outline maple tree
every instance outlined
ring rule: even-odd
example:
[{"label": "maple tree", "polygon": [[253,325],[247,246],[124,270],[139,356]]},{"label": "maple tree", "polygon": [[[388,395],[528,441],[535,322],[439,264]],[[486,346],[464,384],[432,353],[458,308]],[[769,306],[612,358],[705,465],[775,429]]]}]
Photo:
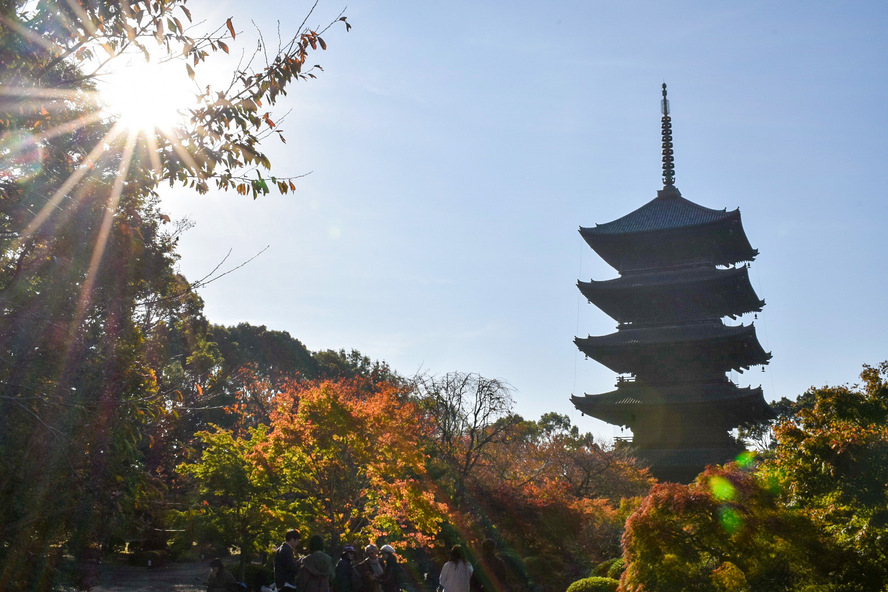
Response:
[{"label": "maple tree", "polygon": [[776,495],[750,471],[729,464],[726,468],[709,467],[691,484],[661,483],[654,486],[639,508],[627,521],[623,542],[626,568],[621,579],[620,591],[629,592],[655,590],[659,592],[684,591],[802,590],[809,586],[822,586],[828,584],[821,566],[830,563],[828,549],[823,546],[815,525],[802,514],[782,506]]},{"label": "maple tree", "polygon": [[635,509],[640,498],[648,492],[653,481],[648,472],[637,466],[628,452],[597,443],[591,434],[583,433],[565,415],[546,413],[537,421],[513,418],[504,438],[487,450],[474,478],[470,483],[469,492],[485,519],[494,525],[497,533],[527,556],[536,558],[528,567],[537,585],[558,589],[587,574],[592,564],[621,554],[620,539],[627,516]]},{"label": "maple tree", "polygon": [[310,509],[311,526],[327,534],[335,541],[386,535],[392,540],[403,539],[414,545],[423,545],[436,535],[447,508],[437,501],[427,479],[426,460],[421,443],[424,427],[416,405],[407,399],[403,387],[386,383],[371,384],[364,379],[341,379],[292,385],[277,396],[267,441],[254,452],[262,458],[262,464],[279,477],[282,490],[298,493]]}]

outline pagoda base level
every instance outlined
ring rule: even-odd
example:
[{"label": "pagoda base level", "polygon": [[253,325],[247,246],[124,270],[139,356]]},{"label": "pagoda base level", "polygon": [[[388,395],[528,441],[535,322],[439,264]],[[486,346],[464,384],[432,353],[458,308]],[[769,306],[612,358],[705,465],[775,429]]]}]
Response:
[{"label": "pagoda base level", "polygon": [[648,447],[636,449],[635,454],[642,464],[649,466],[652,473],[659,481],[666,481],[680,483],[690,483],[709,465],[726,463],[735,459],[745,449],[738,445],[713,448],[658,448]]}]

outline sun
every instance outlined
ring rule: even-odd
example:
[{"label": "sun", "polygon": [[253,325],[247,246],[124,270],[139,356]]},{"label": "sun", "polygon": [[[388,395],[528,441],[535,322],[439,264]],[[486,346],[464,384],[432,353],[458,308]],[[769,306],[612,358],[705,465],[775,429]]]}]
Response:
[{"label": "sun", "polygon": [[117,120],[118,124],[129,130],[150,133],[154,131],[169,132],[186,118],[185,110],[195,104],[196,90],[180,62],[157,63],[134,60],[118,66],[100,79],[98,91],[107,112]]}]

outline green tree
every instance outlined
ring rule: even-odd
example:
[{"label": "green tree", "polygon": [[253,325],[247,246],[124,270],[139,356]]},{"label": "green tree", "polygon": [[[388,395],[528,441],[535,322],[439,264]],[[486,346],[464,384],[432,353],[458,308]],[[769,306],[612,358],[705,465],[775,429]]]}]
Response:
[{"label": "green tree", "polygon": [[14,0],[0,3],[0,82],[4,99],[0,104],[0,418],[0,589],[47,589],[53,586],[53,567],[61,547],[47,547],[47,542],[66,541],[75,552],[103,542],[125,530],[162,491],[165,483],[150,472],[146,455],[152,438],[169,438],[176,432],[174,418],[188,396],[189,376],[203,375],[216,361],[201,325],[201,305],[185,279],[174,272],[177,227],[157,208],[157,186],[162,182],[207,192],[211,185],[255,196],[274,188],[285,193],[294,187],[288,179],[263,178],[259,170],[271,166],[259,143],[264,135],[279,132],[267,111],[294,81],[314,76],[306,60],[312,49],[326,46],[318,31],[302,29],[259,67],[247,66],[233,73],[234,85],[221,91],[208,88],[177,130],[157,134],[125,130],[102,111],[93,79],[126,52],[181,61],[183,75],[191,75],[213,51],[227,52],[237,33],[231,20],[205,36],[193,37],[184,28],[191,15],[184,1],[79,2]]},{"label": "green tree", "polygon": [[348,352],[343,349],[336,351],[329,349],[312,353],[312,358],[317,365],[317,378],[333,380],[343,378],[364,378],[374,382],[401,383],[402,379],[384,361],[372,360],[354,348]]},{"label": "green tree", "polygon": [[269,548],[274,534],[281,532],[295,517],[282,512],[278,499],[278,491],[274,488],[268,472],[258,465],[251,453],[258,444],[266,440],[266,427],[261,427],[250,431],[249,435],[239,438],[227,430],[217,428],[197,434],[202,448],[198,457],[179,466],[179,472],[191,478],[195,484],[196,502],[192,508],[178,514],[178,519],[205,538],[211,539],[225,548],[236,545],[240,550],[241,578],[246,564],[254,552]]},{"label": "green tree", "polygon": [[779,492],[783,503],[809,517],[833,543],[837,559],[832,576],[839,590],[881,590],[888,579],[888,361],[875,366],[864,365],[859,385],[810,389],[804,397],[814,403],[803,406],[797,414],[774,429],[777,443],[770,458],[763,464],[762,471]]}]

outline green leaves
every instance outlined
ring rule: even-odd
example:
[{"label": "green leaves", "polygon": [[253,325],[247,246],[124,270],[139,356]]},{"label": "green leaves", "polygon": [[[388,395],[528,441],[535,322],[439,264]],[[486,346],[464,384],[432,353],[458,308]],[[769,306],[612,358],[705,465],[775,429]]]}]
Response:
[{"label": "green leaves", "polygon": [[888,515],[888,363],[884,362],[875,367],[864,366],[861,385],[812,389],[803,395],[809,404],[802,406],[796,414],[775,428],[777,444],[762,467],[762,476],[775,485],[784,503],[803,512],[811,518],[846,558],[836,569],[834,577],[850,586],[859,586],[863,582],[884,582],[888,576],[885,564],[888,536],[888,526],[883,518]]}]

